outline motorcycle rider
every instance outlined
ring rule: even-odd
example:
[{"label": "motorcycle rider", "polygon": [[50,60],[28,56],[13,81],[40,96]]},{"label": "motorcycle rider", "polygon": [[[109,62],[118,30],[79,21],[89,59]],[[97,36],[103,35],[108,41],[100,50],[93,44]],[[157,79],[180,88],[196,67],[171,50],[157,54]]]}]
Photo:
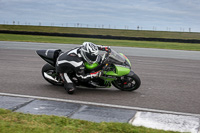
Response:
[{"label": "motorcycle rider", "polygon": [[69,72],[71,71],[75,71],[77,77],[81,80],[86,82],[90,79],[94,78],[95,77],[100,77],[102,73],[103,72],[99,71],[91,73],[85,73],[85,67],[84,63],[86,62],[90,64],[92,64],[98,62],[100,59],[99,50],[103,51],[110,52],[110,47],[106,46],[97,45],[93,43],[89,42],[84,42],[81,46],[73,49],[67,52],[60,54],[60,55],[57,60],[56,66],[57,72],[59,72],[62,79],[64,83],[64,87],[66,91],[70,94],[73,94],[76,88],[75,84],[72,82],[68,75]]}]

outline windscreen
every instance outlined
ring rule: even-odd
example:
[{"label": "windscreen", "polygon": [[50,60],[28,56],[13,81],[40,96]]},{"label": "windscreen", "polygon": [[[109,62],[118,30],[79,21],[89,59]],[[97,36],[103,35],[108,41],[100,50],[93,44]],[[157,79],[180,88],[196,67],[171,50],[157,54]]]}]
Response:
[{"label": "windscreen", "polygon": [[111,61],[117,64],[121,64],[125,62],[125,58],[121,55],[112,49],[111,52],[110,56],[109,57],[109,61]]}]

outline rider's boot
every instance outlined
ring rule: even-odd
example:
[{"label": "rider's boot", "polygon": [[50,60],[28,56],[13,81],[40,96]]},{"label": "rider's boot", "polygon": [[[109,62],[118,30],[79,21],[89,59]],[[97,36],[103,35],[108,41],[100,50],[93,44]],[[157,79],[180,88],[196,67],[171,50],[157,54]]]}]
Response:
[{"label": "rider's boot", "polygon": [[72,82],[67,74],[68,73],[63,73],[65,74],[61,74],[61,76],[64,82],[64,87],[68,94],[73,94],[76,88],[73,82]]}]

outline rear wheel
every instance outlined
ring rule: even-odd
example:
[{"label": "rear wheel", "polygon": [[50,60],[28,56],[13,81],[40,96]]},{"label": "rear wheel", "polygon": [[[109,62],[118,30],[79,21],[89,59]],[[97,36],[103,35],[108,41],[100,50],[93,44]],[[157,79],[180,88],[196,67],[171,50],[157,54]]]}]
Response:
[{"label": "rear wheel", "polygon": [[119,89],[123,91],[131,91],[135,90],[139,88],[141,84],[141,80],[140,79],[135,73],[131,71],[128,75],[121,77],[120,77],[116,80],[112,82],[113,86],[114,86]]},{"label": "rear wheel", "polygon": [[54,85],[61,86],[63,86],[63,83],[60,77],[56,72],[55,67],[54,67],[47,63],[47,64],[44,65],[42,69],[42,74],[45,80]]}]

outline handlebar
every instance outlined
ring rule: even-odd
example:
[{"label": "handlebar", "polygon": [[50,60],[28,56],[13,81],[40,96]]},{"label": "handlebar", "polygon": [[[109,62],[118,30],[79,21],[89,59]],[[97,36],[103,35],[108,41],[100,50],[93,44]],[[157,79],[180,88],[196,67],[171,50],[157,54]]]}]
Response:
[{"label": "handlebar", "polygon": [[106,70],[107,66],[108,68],[108,63],[107,62],[109,58],[109,56],[111,52],[110,50],[109,52],[107,52],[103,61],[102,60],[102,64],[105,64],[103,67],[102,71]]},{"label": "handlebar", "polygon": [[108,58],[111,52],[111,50],[110,50],[106,52],[104,60],[103,59],[102,64],[105,64],[109,58]]}]

